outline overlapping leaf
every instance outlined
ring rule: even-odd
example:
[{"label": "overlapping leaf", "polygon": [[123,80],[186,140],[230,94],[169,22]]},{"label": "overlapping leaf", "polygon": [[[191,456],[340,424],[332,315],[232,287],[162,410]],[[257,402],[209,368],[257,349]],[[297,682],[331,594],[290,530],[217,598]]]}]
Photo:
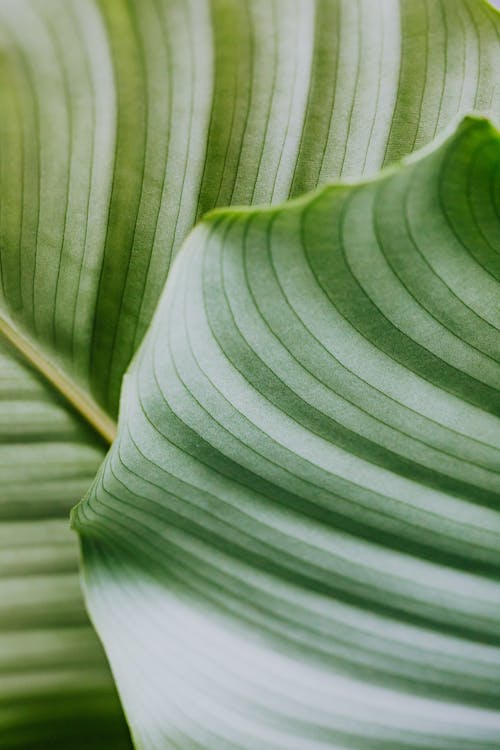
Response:
[{"label": "overlapping leaf", "polygon": [[500,556],[500,390],[499,280],[500,220],[500,134],[484,120],[467,119],[453,136],[428,154],[360,185],[329,187],[274,209],[221,210],[211,215],[192,233],[175,263],[152,326],[125,381],[118,436],[89,495],[74,516],[84,544],[89,603],[105,643],[139,747],[224,749],[411,748],[495,750],[500,742]]}]

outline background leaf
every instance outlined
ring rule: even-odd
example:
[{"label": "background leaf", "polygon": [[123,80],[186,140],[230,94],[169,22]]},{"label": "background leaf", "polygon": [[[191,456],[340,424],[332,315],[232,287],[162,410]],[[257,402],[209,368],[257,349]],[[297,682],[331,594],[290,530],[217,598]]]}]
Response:
[{"label": "background leaf", "polygon": [[96,635],[88,620],[79,584],[77,541],[67,522],[69,509],[85,492],[104,454],[103,447],[91,444],[92,434],[33,370],[23,363],[12,349],[1,343],[0,352],[0,748],[30,750],[97,748],[119,750],[131,747],[127,730],[107,663]]},{"label": "background leaf", "polygon": [[225,749],[330,748],[492,750],[500,745],[499,552],[499,322],[500,134],[484,119],[467,119],[451,137],[419,158],[359,184],[329,187],[273,209],[227,209],[214,212],[191,234],[176,261],[151,328],[125,380],[118,436],[87,498],[75,511],[75,522],[83,538],[88,602],[111,661],[138,747]]},{"label": "background leaf", "polygon": [[497,11],[481,0],[190,0],[3,0],[0,4],[1,190],[0,245],[3,309],[27,335],[114,416],[117,410],[122,375],[145,330],[165,281],[171,258],[198,216],[218,205],[279,202],[334,179],[367,175],[430,141],[451,120],[473,109],[499,118],[500,23]]}]

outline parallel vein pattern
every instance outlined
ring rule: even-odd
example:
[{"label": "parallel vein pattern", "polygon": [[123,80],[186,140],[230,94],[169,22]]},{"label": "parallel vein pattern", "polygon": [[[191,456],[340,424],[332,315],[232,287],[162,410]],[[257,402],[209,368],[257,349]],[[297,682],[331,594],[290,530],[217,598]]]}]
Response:
[{"label": "parallel vein pattern", "polygon": [[0,241],[1,308],[110,413],[116,415],[122,376],[150,321],[173,257],[195,220],[212,208],[231,204],[276,203],[334,179],[368,175],[427,143],[453,119],[472,110],[500,118],[500,22],[498,14],[485,0],[43,0],[0,0]]},{"label": "parallel vein pattern", "polygon": [[83,536],[89,605],[106,646],[138,746],[147,749],[260,750],[329,748],[491,750],[500,746],[500,390],[500,254],[500,134],[483,119],[468,119],[434,151],[359,185],[329,187],[274,209],[227,209],[212,213],[190,236],[175,263],[151,328],[125,380],[118,436],[86,500],[75,510],[75,524]]},{"label": "parallel vein pattern", "polygon": [[4,750],[60,750],[94,748],[101,750],[130,748],[128,734],[104,654],[86,614],[79,583],[77,538],[68,528],[68,510],[86,490],[102,458],[102,448],[89,445],[89,434],[75,417],[13,352],[2,344],[0,351],[0,747]]}]

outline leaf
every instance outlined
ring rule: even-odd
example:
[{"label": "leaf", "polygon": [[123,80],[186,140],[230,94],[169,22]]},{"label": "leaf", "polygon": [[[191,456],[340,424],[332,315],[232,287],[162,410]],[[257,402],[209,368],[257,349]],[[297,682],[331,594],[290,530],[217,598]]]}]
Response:
[{"label": "leaf", "polygon": [[116,415],[122,376],[148,325],[167,276],[170,261],[197,217],[217,206],[244,203],[277,203],[334,179],[368,175],[431,141],[449,122],[473,109],[500,118],[500,56],[498,12],[481,0],[326,0],[103,0],[2,0],[0,7],[1,190],[0,257],[4,314],[52,361],[112,415]]},{"label": "leaf", "polygon": [[74,522],[83,539],[87,600],[110,659],[138,747],[258,750],[330,748],[492,750],[500,745],[499,422],[500,133],[484,119],[467,118],[453,135],[420,156],[359,184],[330,186],[275,208],[227,209],[212,213],[192,232],[176,261],[152,325],[125,379],[117,438],[86,500],[74,511]]},{"label": "leaf", "polygon": [[[427,143],[453,119],[472,109],[499,117],[499,15],[483,0],[358,0],[286,0],[139,0],[1,0],[0,5],[0,330],[8,330],[55,387],[102,433],[112,438],[122,376],[148,325],[167,276],[171,260],[196,219],[215,206],[243,202],[279,202],[334,179],[374,174],[380,167]],[[89,435],[91,450],[101,443]],[[37,496],[37,483],[25,496]]]},{"label": "leaf", "polygon": [[104,654],[87,617],[79,584],[77,538],[68,528],[67,516],[70,508],[85,492],[103,456],[102,446],[93,445],[89,431],[63,402],[8,346],[0,344],[0,748],[30,750],[95,748],[123,750],[130,747],[130,740]]}]

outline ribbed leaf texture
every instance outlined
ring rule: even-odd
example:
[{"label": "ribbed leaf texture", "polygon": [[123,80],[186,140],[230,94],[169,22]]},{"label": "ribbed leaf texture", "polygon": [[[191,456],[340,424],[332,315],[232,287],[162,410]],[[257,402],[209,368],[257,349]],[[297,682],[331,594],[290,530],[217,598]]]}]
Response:
[{"label": "ribbed leaf texture", "polygon": [[0,748],[6,750],[125,750],[131,746],[114,685],[100,644],[86,613],[79,583],[77,540],[68,526],[68,512],[86,490],[104,455],[103,446],[95,443],[91,432],[41,378],[9,347],[2,343],[0,347]]},{"label": "ribbed leaf texture", "polygon": [[[497,383],[493,349],[497,291],[493,279],[498,237],[497,136],[482,122],[470,121],[446,147],[365,187],[334,187],[289,208],[211,217],[179,251],[194,223],[213,208],[242,204],[275,205],[333,182],[365,179],[429,143],[471,110],[500,121],[500,16],[483,0],[0,0],[0,499],[0,586],[6,585],[0,615],[0,748],[126,747],[126,730],[103,658],[78,594],[76,538],[64,530],[64,516],[86,489],[103,454],[102,440],[76,418],[66,399],[109,440],[113,435],[123,377],[162,296],[156,323],[127,380],[118,442],[100,476],[110,496],[95,518],[90,512],[104,491],[97,484],[85,508],[91,520],[82,524],[90,601],[141,748],[287,747],[407,747],[498,747],[494,700],[496,599],[483,616],[483,588],[469,598],[470,586],[494,579],[494,424],[488,416]],[[31,362],[29,366],[3,345],[4,333]],[[194,336],[211,366],[200,371],[201,352],[185,348]],[[163,291],[172,260],[181,257],[165,297]],[[231,280],[215,275],[218,253]],[[149,372],[153,343],[162,367]],[[167,356],[162,332],[170,331],[172,354]],[[434,594],[426,576],[437,575]]]},{"label": "ribbed leaf texture", "polygon": [[451,121],[474,110],[500,119],[500,21],[497,11],[481,0],[47,0],[1,0],[0,5],[0,75],[1,213],[0,220],[3,309],[23,331],[109,412],[116,415],[123,372],[150,321],[174,255],[197,218],[212,208],[232,204],[277,203],[334,180],[374,174],[378,169],[427,144]]},{"label": "ribbed leaf texture", "polygon": [[469,118],[440,146],[363,184],[329,187],[273,209],[225,209],[211,214],[190,236],[175,263],[150,330],[125,380],[118,436],[85,502],[75,512],[76,526],[83,536],[88,602],[109,654],[139,748],[310,750],[325,748],[494,750],[500,746],[499,419],[500,134],[485,120]]}]

